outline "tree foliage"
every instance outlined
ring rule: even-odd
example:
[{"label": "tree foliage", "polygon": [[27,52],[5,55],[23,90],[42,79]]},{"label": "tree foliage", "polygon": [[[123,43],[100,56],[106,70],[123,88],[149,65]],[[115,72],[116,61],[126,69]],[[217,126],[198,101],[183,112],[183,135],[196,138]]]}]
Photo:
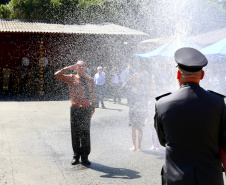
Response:
[{"label": "tree foliage", "polygon": [[49,13],[49,8],[50,0],[11,0],[10,5],[12,13],[11,14],[11,18],[22,19],[32,19],[47,20],[49,19],[50,11]]},{"label": "tree foliage", "polygon": [[[179,5],[177,1],[162,0],[158,1],[154,0],[84,0],[10,0],[0,0],[0,2],[5,4],[0,6],[0,18],[30,19],[43,20],[47,20],[52,22],[63,23],[90,22],[111,22],[147,32],[147,33],[158,34],[166,31],[166,35],[172,34],[175,30],[175,26],[180,20],[184,23],[187,21],[192,20],[193,24],[197,25],[201,24],[201,20],[209,19],[210,13],[202,7],[209,7],[210,11],[215,6],[216,14],[225,12],[226,6],[226,0],[181,0]],[[183,8],[184,3],[186,6],[186,11],[184,11],[177,17],[178,13],[177,9]],[[196,3],[203,12],[196,10],[197,12],[193,13],[197,6],[191,6]],[[198,17],[201,18],[195,22],[191,19]],[[193,14],[188,16],[191,11]]]},{"label": "tree foliage", "polygon": [[4,5],[0,5],[0,18],[9,18],[11,13],[11,12],[8,6]]},{"label": "tree foliage", "polygon": [[26,19],[31,19],[50,20],[56,22],[73,22],[77,21],[90,22],[97,22],[106,21],[118,23],[129,23],[132,25],[136,19],[136,17],[141,15],[141,11],[142,3],[137,0],[76,0],[10,0],[9,8],[11,11],[9,18]]},{"label": "tree foliage", "polygon": [[50,3],[50,7],[51,17],[52,21],[63,22],[68,21],[72,21],[76,19],[74,15],[77,11],[78,0],[51,0]]}]

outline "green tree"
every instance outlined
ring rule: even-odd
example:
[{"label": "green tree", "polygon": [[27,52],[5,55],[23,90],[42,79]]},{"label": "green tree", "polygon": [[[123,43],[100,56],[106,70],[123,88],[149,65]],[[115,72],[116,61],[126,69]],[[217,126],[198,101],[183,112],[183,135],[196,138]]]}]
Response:
[{"label": "green tree", "polygon": [[[110,22],[146,32],[156,36],[163,33],[167,36],[173,33],[179,18],[181,21],[182,19],[189,20],[198,17],[203,19],[191,21],[191,26],[195,24],[197,28],[202,22],[211,18],[211,14],[221,17],[225,17],[226,1],[224,0],[182,0],[177,5],[176,1],[162,0],[158,1],[154,0],[143,1],[145,0],[11,0],[8,5],[9,0],[0,0],[1,3],[7,3],[0,8],[0,16],[3,18],[29,19],[48,20],[53,22],[64,23],[89,22]],[[189,8],[181,13],[179,17],[176,9],[182,7],[181,5],[186,3]],[[205,26],[199,26],[206,30],[207,28],[207,24],[202,24]],[[190,17],[186,16],[191,12],[193,12]],[[222,27],[219,20],[218,27]],[[198,11],[193,7],[199,7]],[[205,13],[200,13],[200,9]],[[192,4],[199,5],[197,6],[192,6]],[[173,6],[168,6],[169,4],[173,4]],[[194,31],[198,30],[198,28]],[[206,7],[210,8],[203,8]]]},{"label": "green tree", "polygon": [[51,0],[50,3],[50,8],[51,16],[53,21],[61,22],[65,22],[65,21],[69,22],[69,21],[73,22],[73,21],[77,20],[77,15],[78,7],[77,9],[78,1],[79,0]]},{"label": "green tree", "polygon": [[11,12],[9,6],[4,5],[0,5],[0,18],[10,18]]},{"label": "green tree", "polygon": [[50,18],[50,14],[49,10],[50,0],[11,0],[10,5],[12,12],[11,18],[24,19],[34,19],[43,20],[47,20]]},{"label": "green tree", "polygon": [[146,20],[147,15],[149,12],[150,7],[152,0],[147,1],[135,0],[120,0],[116,1],[114,0],[111,0],[103,2],[102,8],[102,12],[104,17],[104,20],[118,24],[130,27],[135,29],[140,28],[141,24],[145,22]]}]

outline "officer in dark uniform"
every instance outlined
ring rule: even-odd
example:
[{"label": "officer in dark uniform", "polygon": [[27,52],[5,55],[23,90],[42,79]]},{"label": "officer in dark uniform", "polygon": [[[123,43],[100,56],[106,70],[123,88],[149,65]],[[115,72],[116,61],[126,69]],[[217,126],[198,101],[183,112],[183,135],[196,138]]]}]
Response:
[{"label": "officer in dark uniform", "polygon": [[155,126],[160,143],[166,148],[166,153],[165,164],[162,169],[162,184],[167,185],[224,185],[223,176],[219,150],[226,151],[226,108],[223,100],[224,96],[214,92],[207,91],[200,87],[199,82],[204,76],[204,72],[202,69],[208,62],[205,56],[197,50],[192,48],[181,48],[175,52],[175,59],[178,65],[177,77],[180,87],[177,91],[160,96],[156,98],[156,111],[154,119],[155,121]]}]

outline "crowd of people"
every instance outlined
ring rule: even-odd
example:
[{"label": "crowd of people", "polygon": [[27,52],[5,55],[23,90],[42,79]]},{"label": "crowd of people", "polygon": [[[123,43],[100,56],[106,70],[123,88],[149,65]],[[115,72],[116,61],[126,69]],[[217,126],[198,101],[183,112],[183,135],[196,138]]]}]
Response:
[{"label": "crowd of people", "polygon": [[[0,88],[0,92],[3,92],[0,94],[4,94],[8,96],[13,95],[17,96],[24,95],[28,96],[30,95],[34,95],[34,96],[38,94],[40,90],[40,75],[41,75],[39,66],[23,66],[25,65],[11,67],[7,65],[1,68],[0,69],[0,84],[3,84]],[[53,70],[51,66],[46,66],[48,67],[43,67],[42,73],[43,75],[43,87],[46,94],[47,94],[52,91],[52,88],[55,81]]]},{"label": "crowd of people", "polygon": [[[165,163],[162,168],[162,184],[173,185],[178,184],[196,185],[201,184],[210,185],[214,184],[223,185],[222,165],[226,168],[226,108],[224,99],[226,96],[216,92],[203,89],[199,84],[204,77],[205,72],[201,69],[206,66],[208,61],[204,55],[194,48],[181,48],[175,52],[175,59],[178,68],[177,73],[177,78],[180,88],[172,93],[170,92],[156,97],[155,107],[154,124],[152,127],[152,149],[158,150],[160,145],[165,146]],[[59,80],[68,84],[71,102],[71,127],[72,145],[74,153],[72,165],[78,164],[80,159],[84,165],[90,165],[91,163],[88,159],[90,152],[90,126],[91,118],[100,101],[104,109],[104,98],[105,94],[109,89],[113,89],[112,94],[114,104],[115,102],[121,103],[122,92],[124,91],[127,99],[127,103],[129,107],[129,127],[131,125],[132,151],[136,150],[141,151],[142,147],[143,128],[146,122],[150,122],[149,116],[150,116],[149,108],[153,101],[149,101],[149,95],[150,77],[147,71],[134,68],[129,66],[120,73],[118,68],[114,68],[108,72],[103,70],[102,66],[97,67],[97,72],[93,78],[86,75],[86,65],[83,61],[79,61],[74,65],[66,67],[56,72],[55,77]],[[65,74],[70,70],[75,70],[77,74]],[[213,79],[215,84],[220,80]],[[106,85],[107,78],[111,82]],[[109,84],[113,87],[108,89]],[[136,139],[138,134],[138,144]]]},{"label": "crowd of people", "polygon": [[[151,93],[154,86],[160,86],[156,81],[155,76],[145,69],[140,68],[130,64],[124,69],[114,67],[108,71],[106,67],[98,66],[94,75],[91,75],[84,61],[79,61],[73,65],[65,67],[54,74],[57,79],[68,85],[71,103],[70,112],[72,147],[74,154],[71,164],[75,165],[79,163],[80,159],[84,165],[90,165],[91,163],[88,158],[91,151],[90,140],[90,125],[92,117],[101,102],[101,108],[106,109],[104,102],[107,98],[112,98],[114,103],[122,104],[122,98],[126,98],[129,109],[129,122],[128,124],[131,128],[131,136],[132,146],[131,151],[142,151],[143,126],[150,125],[151,141],[151,150],[159,151],[161,145],[165,148],[166,162],[162,169],[162,184],[185,184],[192,185],[201,184],[210,185],[214,184],[223,185],[222,166],[226,168],[226,108],[224,99],[226,96],[218,92],[204,90],[200,85],[200,81],[204,78],[205,72],[201,69],[206,66],[208,61],[204,55],[197,50],[192,48],[182,48],[177,50],[174,57],[178,68],[176,77],[180,88],[176,91],[157,96],[153,102],[155,94]],[[3,91],[10,91],[10,78],[13,84],[13,92],[18,93],[21,91],[31,92],[33,79],[33,69],[23,70],[5,68],[2,70],[3,76]],[[217,91],[219,87],[225,87],[220,85],[226,79],[216,73],[208,76],[208,82],[212,84],[213,90]],[[151,113],[154,104],[155,108],[154,122],[152,122]],[[164,77],[164,87],[168,79]],[[164,71],[160,71],[160,75],[164,76]]]},{"label": "crowd of people", "polygon": [[[130,63],[126,68],[120,71],[119,67],[114,67],[108,72],[105,66],[105,71],[101,66],[97,67],[97,72],[94,76],[94,84],[95,82],[97,101],[96,108],[99,108],[99,102],[101,102],[102,108],[105,109],[104,100],[110,97],[113,99],[113,103],[116,104],[116,103],[121,104],[121,99],[123,98],[127,99],[127,104],[125,104],[129,106],[129,125],[131,128],[132,141],[133,147],[132,145],[131,152],[136,150],[141,151],[141,146],[143,135],[143,127],[146,125],[151,126],[151,139],[152,145],[150,149],[155,151],[159,151],[160,147],[151,117],[150,111],[153,111],[151,106],[148,105],[153,104],[153,101],[148,101],[151,99],[149,91],[152,87],[153,83],[149,83],[153,81],[149,79],[149,74],[146,70],[142,70],[134,68]],[[136,138],[138,138],[138,143],[137,145]]]}]

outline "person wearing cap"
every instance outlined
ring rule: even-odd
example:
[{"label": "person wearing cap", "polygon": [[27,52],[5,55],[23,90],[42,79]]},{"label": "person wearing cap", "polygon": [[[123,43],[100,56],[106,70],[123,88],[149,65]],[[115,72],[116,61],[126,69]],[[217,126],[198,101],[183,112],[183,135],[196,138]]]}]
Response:
[{"label": "person wearing cap", "polygon": [[154,122],[158,137],[161,145],[165,147],[165,164],[163,165],[161,173],[162,177],[162,184],[167,185],[224,185],[221,161],[225,157],[226,145],[226,109],[224,101],[224,96],[212,91],[207,91],[200,87],[199,82],[204,78],[204,72],[202,69],[208,62],[205,56],[197,50],[192,48],[181,48],[175,52],[175,61],[177,62],[178,66],[177,78],[180,86],[180,88],[172,93],[167,93],[156,98]]},{"label": "person wearing cap", "polygon": [[[86,66],[83,61],[79,61],[74,65],[63,68],[55,73],[55,77],[59,80],[63,82],[68,84],[70,94],[71,106],[70,114],[71,128],[72,146],[74,154],[73,159],[71,165],[75,165],[79,163],[80,157],[83,164],[88,165],[92,164],[88,161],[88,156],[91,150],[90,141],[90,124],[91,118],[95,110],[96,102],[96,95],[95,86],[93,78],[85,75],[86,70]],[[71,74],[64,74],[70,70],[73,71],[77,71],[77,75]]]}]

